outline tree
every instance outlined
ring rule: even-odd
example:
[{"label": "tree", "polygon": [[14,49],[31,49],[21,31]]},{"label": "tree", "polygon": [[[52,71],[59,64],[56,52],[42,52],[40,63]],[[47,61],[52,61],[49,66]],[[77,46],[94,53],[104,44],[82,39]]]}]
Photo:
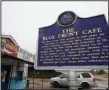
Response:
[{"label": "tree", "polygon": [[103,75],[101,74],[105,74],[107,73],[103,70],[100,70],[99,69],[98,74]]},{"label": "tree", "polygon": [[92,73],[94,76],[96,73],[94,69],[93,69],[89,72]]}]

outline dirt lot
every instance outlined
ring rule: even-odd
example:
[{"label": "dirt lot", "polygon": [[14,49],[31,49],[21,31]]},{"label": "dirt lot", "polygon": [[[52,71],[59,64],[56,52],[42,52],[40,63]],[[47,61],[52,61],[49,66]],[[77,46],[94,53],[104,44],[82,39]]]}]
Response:
[{"label": "dirt lot", "polygon": [[[60,88],[55,88],[52,86],[51,86],[48,78],[33,78],[35,79],[31,78],[27,78],[30,80],[29,87],[29,89],[35,89],[33,90],[38,89],[45,90],[43,89],[50,90],[50,89],[53,90],[51,89],[56,90],[54,89],[58,90],[56,89],[60,90]],[[108,87],[108,77],[105,75],[97,75],[95,76],[99,87],[93,88],[94,89],[98,89],[98,90],[102,88],[103,88],[103,89]],[[68,88],[61,88],[61,90],[68,90]],[[34,84],[33,85],[33,83],[34,83]]]},{"label": "dirt lot", "polygon": [[[58,88],[54,88],[53,86],[51,86],[48,78],[44,78],[43,80],[42,78],[34,78],[34,81],[33,78],[28,78],[30,80],[29,89],[53,89],[54,90],[54,89],[58,89]],[[65,90],[69,88],[61,88],[62,90]],[[34,83],[34,84],[33,84]],[[60,89],[60,88],[59,88]]]},{"label": "dirt lot", "polygon": [[[47,86],[44,84],[47,84],[48,87],[49,83],[49,79],[36,78],[32,79],[34,78],[28,78],[30,82],[29,83],[29,88],[31,89],[35,88],[33,89],[41,89],[45,86]],[[33,85],[33,83],[34,83],[34,84]]]},{"label": "dirt lot", "polygon": [[95,75],[96,80],[100,81],[104,81],[108,80],[108,74],[103,74],[105,75]]}]

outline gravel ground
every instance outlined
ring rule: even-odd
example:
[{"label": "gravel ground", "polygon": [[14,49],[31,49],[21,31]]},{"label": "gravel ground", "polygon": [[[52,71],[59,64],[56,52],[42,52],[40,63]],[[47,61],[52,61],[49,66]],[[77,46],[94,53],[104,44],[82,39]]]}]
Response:
[{"label": "gravel ground", "polygon": [[[45,90],[43,89],[49,90],[47,89],[56,90],[54,89],[58,90],[56,89],[63,90],[68,90],[68,88],[54,88],[54,87],[50,85],[49,79],[48,79],[34,78],[34,79],[33,81],[33,78],[30,78],[29,77],[30,82],[29,87],[29,89],[33,89],[36,90],[34,89],[38,90],[36,89]],[[98,85],[98,87],[94,87],[91,89],[95,89],[100,90],[101,89],[106,90],[107,87],[108,89],[108,79],[105,81],[97,81]],[[33,83],[34,82],[34,85]]]}]

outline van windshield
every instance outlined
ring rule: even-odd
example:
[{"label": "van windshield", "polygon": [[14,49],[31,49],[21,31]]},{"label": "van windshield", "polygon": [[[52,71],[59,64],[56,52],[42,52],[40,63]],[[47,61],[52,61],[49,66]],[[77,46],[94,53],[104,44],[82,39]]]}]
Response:
[{"label": "van windshield", "polygon": [[53,77],[59,77],[63,74],[57,74]]}]

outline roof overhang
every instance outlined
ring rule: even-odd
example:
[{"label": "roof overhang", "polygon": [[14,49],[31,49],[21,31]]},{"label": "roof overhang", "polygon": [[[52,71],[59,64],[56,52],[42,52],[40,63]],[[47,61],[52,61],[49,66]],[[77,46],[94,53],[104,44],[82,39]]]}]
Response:
[{"label": "roof overhang", "polygon": [[11,35],[1,35],[3,36],[0,38],[9,39],[16,45],[19,46],[19,45]]}]

